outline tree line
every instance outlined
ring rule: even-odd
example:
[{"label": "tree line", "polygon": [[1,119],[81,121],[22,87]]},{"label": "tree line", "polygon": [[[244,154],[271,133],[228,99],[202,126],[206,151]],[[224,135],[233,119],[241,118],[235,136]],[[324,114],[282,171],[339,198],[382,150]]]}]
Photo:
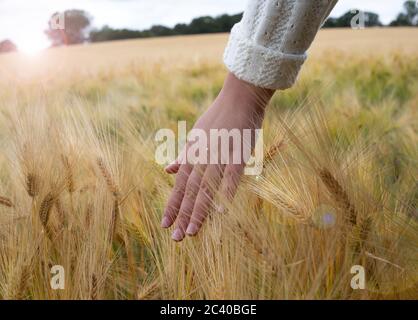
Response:
[{"label": "tree line", "polygon": [[[141,38],[182,35],[201,34],[229,32],[234,25],[240,21],[242,17],[242,13],[231,15],[226,14],[215,17],[205,16],[193,19],[189,24],[180,23],[171,28],[160,25],[155,25],[148,29],[144,30],[116,29],[106,26],[100,29],[96,29],[90,30],[86,40],[93,42]],[[418,26],[418,7],[414,1],[410,0],[404,3],[402,11],[388,26]],[[341,16],[328,18],[323,27],[326,28],[346,28],[351,27],[353,18],[360,10],[350,10]],[[363,16],[365,27],[378,27],[383,26],[378,14],[371,12],[364,12]],[[89,16],[85,12],[83,16]],[[82,16],[84,12],[79,12]],[[70,26],[73,24],[69,21]]]},{"label": "tree line", "polygon": [[155,25],[148,29],[140,31],[125,29],[115,29],[105,26],[99,30],[92,30],[90,33],[90,41],[94,42],[116,40],[139,38],[145,38],[165,36],[186,35],[198,34],[217,33],[228,32],[232,29],[233,25],[239,22],[242,17],[242,12],[241,14],[231,15],[226,14],[215,17],[205,16],[193,19],[190,24],[177,24],[172,28],[161,25]]}]

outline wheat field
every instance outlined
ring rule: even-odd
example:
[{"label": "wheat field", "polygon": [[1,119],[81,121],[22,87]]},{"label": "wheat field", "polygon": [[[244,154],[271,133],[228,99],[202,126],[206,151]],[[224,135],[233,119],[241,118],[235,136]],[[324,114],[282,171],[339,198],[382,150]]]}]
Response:
[{"label": "wheat field", "polygon": [[[0,299],[418,299],[418,28],[381,29],[321,31],[296,86],[284,92],[277,92],[270,105],[264,126],[265,160],[263,174],[255,177],[244,177],[234,201],[230,204],[220,196],[216,201],[228,208],[226,214],[213,214],[198,237],[175,243],[160,225],[163,210],[174,181],[154,160],[156,130],[163,128],[176,129],[178,120],[186,120],[189,127],[211,103],[221,89],[226,72],[220,60],[228,35],[192,36],[125,41],[52,49],[36,56],[5,54],[0,59]],[[358,265],[366,271],[366,289],[353,290],[351,268]],[[56,291],[51,285],[51,268],[61,265],[65,271],[65,287]]]}]

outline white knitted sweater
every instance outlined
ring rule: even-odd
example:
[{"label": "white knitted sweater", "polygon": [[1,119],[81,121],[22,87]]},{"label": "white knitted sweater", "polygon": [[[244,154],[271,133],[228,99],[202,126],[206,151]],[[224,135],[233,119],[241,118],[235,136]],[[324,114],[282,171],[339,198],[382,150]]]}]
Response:
[{"label": "white knitted sweater", "polygon": [[233,27],[224,56],[225,65],[238,78],[257,86],[272,89],[287,89],[293,85],[302,66],[307,57],[306,53],[318,31],[338,0],[250,0],[241,22]]}]

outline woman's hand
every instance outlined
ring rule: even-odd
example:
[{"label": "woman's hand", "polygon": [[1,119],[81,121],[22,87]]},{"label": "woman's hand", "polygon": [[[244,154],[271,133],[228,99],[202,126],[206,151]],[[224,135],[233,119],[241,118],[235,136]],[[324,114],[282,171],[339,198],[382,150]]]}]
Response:
[{"label": "woman's hand", "polygon": [[[197,144],[204,143],[203,150],[207,151],[205,158],[209,161],[203,162],[189,161],[188,152],[191,148],[190,141],[176,161],[165,168],[166,172],[172,174],[177,173],[175,184],[164,213],[162,228],[168,228],[175,223],[175,228],[171,238],[176,241],[182,241],[186,235],[193,236],[197,234],[212,207],[212,203],[217,189],[223,195],[232,200],[237,188],[247,160],[242,151],[245,147],[253,149],[255,144],[255,129],[261,128],[264,117],[265,109],[274,91],[256,87],[240,80],[230,73],[227,77],[223,89],[211,107],[199,118],[193,129],[206,133],[207,139],[198,139]],[[251,141],[241,140],[240,146],[241,150],[237,150],[237,145],[228,140],[226,152],[219,144],[218,150],[211,148],[210,138],[212,129],[223,130],[217,132],[224,133],[229,132],[233,129],[238,129],[243,138],[243,129],[251,129]],[[238,162],[232,158],[234,154],[242,156]]]}]

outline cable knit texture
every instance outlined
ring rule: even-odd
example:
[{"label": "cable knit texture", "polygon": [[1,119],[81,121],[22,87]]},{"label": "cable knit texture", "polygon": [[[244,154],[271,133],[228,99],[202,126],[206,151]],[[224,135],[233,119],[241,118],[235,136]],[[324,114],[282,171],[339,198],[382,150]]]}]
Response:
[{"label": "cable knit texture", "polygon": [[306,53],[320,28],[338,0],[249,0],[248,6],[241,21],[233,27],[227,47],[224,54],[224,62],[228,69],[238,78],[257,86],[272,89],[286,89],[292,87],[302,66],[307,57]]}]

